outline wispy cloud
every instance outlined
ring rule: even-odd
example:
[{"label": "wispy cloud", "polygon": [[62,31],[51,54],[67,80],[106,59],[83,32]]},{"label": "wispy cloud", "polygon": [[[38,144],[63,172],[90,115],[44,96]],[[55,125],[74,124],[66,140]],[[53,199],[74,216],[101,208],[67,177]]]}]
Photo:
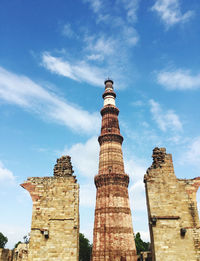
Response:
[{"label": "wispy cloud", "polygon": [[186,70],[178,69],[180,70],[170,71],[163,71],[158,73],[157,78],[157,82],[165,87],[166,89],[171,90],[191,90],[200,88],[200,74],[194,75],[193,76],[190,70]]},{"label": "wispy cloud", "polygon": [[137,32],[133,27],[129,26],[123,28],[123,33],[124,39],[127,43],[127,44],[131,46],[135,46],[138,42],[139,40],[139,36]]},{"label": "wispy cloud", "polygon": [[184,159],[191,164],[191,163],[197,166],[200,166],[200,136],[198,137],[197,137],[193,140],[189,146],[188,150],[184,156]]},{"label": "wispy cloud", "polygon": [[100,54],[91,54],[86,56],[87,60],[94,61],[103,61],[104,59],[104,57]]},{"label": "wispy cloud", "polygon": [[96,113],[90,114],[89,112],[69,103],[62,98],[58,96],[54,93],[49,91],[25,76],[18,75],[8,71],[1,67],[0,68],[0,98],[8,103],[17,105],[32,112],[39,114],[41,118],[53,121],[59,124],[64,125],[78,132],[82,131],[88,133],[95,131],[98,125],[99,118]]},{"label": "wispy cloud", "polygon": [[[129,76],[135,77],[135,73],[129,69],[129,62],[131,62],[130,54],[132,54],[132,48],[139,42],[139,36],[133,24],[137,19],[137,12],[139,0],[118,0],[114,3],[115,9],[110,2],[103,0],[83,0],[83,3],[88,4],[94,14],[91,19],[96,22],[94,25],[95,29],[90,30],[90,27],[80,29],[78,33],[73,30],[71,24],[67,23],[64,27],[62,33],[70,38],[76,37],[81,47],[78,51],[79,55],[78,60],[75,55],[70,56],[71,51],[70,47],[66,52],[58,55],[53,54],[53,52],[44,52],[42,55],[42,64],[45,68],[53,73],[66,77],[78,82],[83,82],[98,86],[103,86],[102,82],[105,78],[110,77],[114,79],[118,89],[127,88]],[[76,36],[80,34],[80,38]],[[110,11],[112,7],[112,13]]]},{"label": "wispy cloud", "polygon": [[125,156],[124,162],[125,164],[125,170],[131,178],[134,183],[135,183],[139,180],[143,180],[143,177],[146,172],[147,166],[145,166],[145,163],[135,157],[133,159],[133,155],[132,154],[132,158],[128,157]]},{"label": "wispy cloud", "polygon": [[70,38],[72,38],[76,37],[77,39],[77,36],[75,32],[73,31],[70,23],[68,23],[64,25],[62,29],[62,34],[67,37]]},{"label": "wispy cloud", "polygon": [[[115,82],[115,89],[121,89],[126,88],[129,81],[126,76],[128,73],[128,69],[124,66],[119,66],[120,60],[120,55],[115,57],[111,55],[103,62],[105,55],[101,52],[97,53],[91,52],[87,53],[86,59],[81,61],[70,61],[66,59],[59,57],[52,56],[51,54],[45,52],[42,56],[42,64],[45,68],[51,72],[64,77],[69,78],[78,82],[84,82],[92,85],[97,86],[103,87],[103,80],[108,77],[114,78]],[[97,63],[97,61],[101,63],[99,66],[93,63]],[[125,76],[127,81],[124,81]],[[114,59],[110,59],[111,56]],[[131,76],[133,77],[133,73]]]},{"label": "wispy cloud", "polygon": [[133,102],[130,104],[137,107],[141,107],[145,105],[144,101],[140,100],[137,100]]},{"label": "wispy cloud", "polygon": [[152,114],[153,118],[157,124],[159,128],[163,131],[167,131],[169,129],[173,131],[181,131],[182,129],[182,124],[180,120],[178,115],[172,110],[167,110],[165,113],[162,109],[159,103],[158,103],[152,99],[149,102],[150,106],[150,110]]},{"label": "wispy cloud", "polygon": [[[95,136],[93,137],[92,137],[84,143],[78,143],[74,144],[71,148],[65,147],[65,148],[62,153],[63,154],[67,154],[71,156],[72,158],[72,163],[73,165],[77,170],[80,175],[87,177],[92,177],[97,174],[98,168],[98,161],[99,145],[97,141],[97,137]],[[99,128],[100,130],[100,125]]]},{"label": "wispy cloud", "polygon": [[[111,6],[107,1],[103,0],[83,0],[83,2],[88,3],[95,14],[98,15],[97,20],[97,21],[106,22],[112,17],[113,18],[118,16],[116,15],[114,15],[115,9],[116,8],[122,8],[126,11],[126,15],[127,21],[131,23],[136,22],[137,18],[137,12],[140,0],[118,0],[114,3],[113,2]],[[111,15],[110,8],[112,8],[112,13]]]},{"label": "wispy cloud", "polygon": [[[90,138],[84,143],[77,143],[71,146],[70,148],[66,147],[64,149],[61,153],[63,155],[70,155],[72,160],[72,164],[74,168],[78,181],[80,184],[80,205],[86,207],[93,207],[94,209],[95,203],[95,199],[96,189],[94,183],[94,176],[97,175],[98,171],[98,165],[99,145],[97,140],[97,136],[95,136]],[[85,182],[81,182],[82,180],[86,181]],[[84,177],[84,179],[81,179],[81,177]],[[87,184],[84,183],[87,182]]]},{"label": "wispy cloud", "polygon": [[103,3],[101,0],[83,0],[83,2],[85,2],[89,3],[91,7],[94,12],[94,13],[98,13],[102,7]]},{"label": "wispy cloud", "polygon": [[106,73],[105,75],[104,69],[98,68],[94,66],[89,65],[87,62],[83,61],[78,61],[74,63],[69,62],[71,61],[63,60],[62,58],[56,57],[53,56],[48,53],[44,53],[42,57],[43,65],[44,67],[52,72],[74,80],[80,82],[86,82],[93,85],[99,86],[103,86],[103,79],[105,79]]},{"label": "wispy cloud", "polygon": [[188,21],[194,14],[194,12],[190,10],[182,14],[179,0],[157,0],[151,9],[151,10],[157,12],[157,13],[165,24],[167,28],[179,23],[184,23]]},{"label": "wispy cloud", "polygon": [[[145,192],[145,188],[143,180],[143,176],[142,179],[139,180],[132,185],[130,189],[130,199],[131,205],[135,211],[146,211],[146,201]],[[144,177],[144,174],[143,175]]]},{"label": "wispy cloud", "polygon": [[144,174],[146,173],[147,166],[147,162],[143,162],[145,161],[137,158],[132,155],[132,157],[125,157],[125,171],[129,174],[130,178],[129,195],[131,210],[132,210],[133,220],[135,232],[139,231],[141,232],[142,230],[142,235],[143,239],[149,241],[149,234],[147,224],[148,224],[147,215],[146,199],[145,192],[145,187],[143,181]]},{"label": "wispy cloud", "polygon": [[87,45],[86,49],[90,51],[98,54],[104,56],[112,55],[114,52],[116,48],[117,43],[115,39],[110,37],[108,38],[105,37],[105,35],[101,35],[99,38],[95,39],[91,37],[87,37],[86,36],[85,41]]},{"label": "wispy cloud", "polygon": [[[140,0],[118,0],[111,5],[108,1],[98,1],[85,0],[83,1],[89,3],[93,10],[95,14],[97,24],[101,24],[102,26],[106,26],[106,30],[103,31],[105,36],[105,38],[103,42],[104,46],[108,47],[108,41],[105,41],[107,38],[111,44],[115,43],[115,48],[117,45],[122,47],[124,45],[135,46],[139,40],[139,36],[135,28],[134,29],[134,24],[137,20],[137,12]],[[116,10],[125,10],[125,15],[119,14]],[[115,50],[109,43],[109,47],[111,46],[114,53],[116,53],[116,48]],[[115,37],[111,36],[114,32]],[[111,35],[110,30],[112,30],[112,34]],[[110,11],[112,7],[112,13]],[[96,46],[93,44],[94,48]],[[108,33],[105,32],[108,31]]]},{"label": "wispy cloud", "polygon": [[121,2],[123,4],[124,8],[127,12],[127,18],[129,22],[133,22],[137,21],[137,12],[140,0],[118,0],[118,2]]},{"label": "wispy cloud", "polygon": [[10,169],[5,168],[5,167],[1,161],[0,162],[0,182],[5,181],[14,181],[15,178],[12,172],[13,171],[8,170]]}]

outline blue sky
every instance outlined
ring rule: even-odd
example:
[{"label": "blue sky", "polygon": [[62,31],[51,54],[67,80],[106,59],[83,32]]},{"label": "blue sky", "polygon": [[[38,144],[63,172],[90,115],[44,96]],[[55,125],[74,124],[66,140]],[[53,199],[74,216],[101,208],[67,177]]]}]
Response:
[{"label": "blue sky", "polygon": [[53,168],[57,158],[64,154],[69,154],[80,186],[80,210],[81,230],[91,241],[93,225],[95,198],[95,190],[93,179],[98,170],[98,160],[99,146],[96,140],[100,132],[101,120],[99,112],[103,105],[102,95],[104,86],[104,80],[108,77],[112,78],[117,96],[116,103],[120,111],[119,117],[121,132],[124,137],[123,149],[126,172],[130,175],[131,181],[129,191],[135,232],[141,232],[143,240],[148,240],[148,226],[144,191],[143,176],[151,163],[152,150],[155,146],[166,147],[168,153],[172,153],[176,175],[180,178],[192,178],[199,175],[200,167],[200,104],[200,57],[199,53],[200,39],[200,4],[198,0],[117,0],[113,1],[97,0],[56,1],[38,0],[1,0],[0,17],[0,197],[0,229],[9,239],[7,246],[11,247],[26,234],[30,231],[32,204],[29,194],[19,185],[30,176],[53,176]]}]

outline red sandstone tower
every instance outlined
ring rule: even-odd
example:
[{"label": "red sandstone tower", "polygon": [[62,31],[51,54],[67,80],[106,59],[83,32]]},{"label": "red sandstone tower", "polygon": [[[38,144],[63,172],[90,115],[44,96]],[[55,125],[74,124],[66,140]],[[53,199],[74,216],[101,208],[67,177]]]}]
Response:
[{"label": "red sandstone tower", "polygon": [[105,80],[105,92],[103,93],[104,105],[101,111],[102,121],[101,134],[98,139],[100,145],[99,164],[99,171],[94,180],[97,189],[96,200],[95,219],[93,235],[93,246],[92,261],[136,261],[137,259],[132,223],[128,192],[129,176],[124,171],[124,166],[122,148],[123,137],[120,133],[118,118],[119,111],[115,104],[116,95],[113,89],[113,80]]}]

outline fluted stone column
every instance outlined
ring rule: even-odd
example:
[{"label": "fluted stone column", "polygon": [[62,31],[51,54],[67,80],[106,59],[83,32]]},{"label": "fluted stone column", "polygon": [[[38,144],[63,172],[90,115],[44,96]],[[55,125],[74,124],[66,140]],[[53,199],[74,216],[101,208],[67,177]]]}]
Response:
[{"label": "fluted stone column", "polygon": [[104,105],[101,111],[102,121],[101,134],[98,139],[100,145],[99,164],[99,168],[98,175],[95,176],[95,183],[97,190],[96,198],[95,219],[93,235],[93,246],[92,261],[98,261],[114,260],[117,261],[136,261],[137,259],[132,223],[128,192],[129,176],[125,173],[122,150],[123,137],[120,133],[118,118],[119,111],[115,104],[116,95],[113,89],[113,80],[105,80],[105,92],[103,93]]}]

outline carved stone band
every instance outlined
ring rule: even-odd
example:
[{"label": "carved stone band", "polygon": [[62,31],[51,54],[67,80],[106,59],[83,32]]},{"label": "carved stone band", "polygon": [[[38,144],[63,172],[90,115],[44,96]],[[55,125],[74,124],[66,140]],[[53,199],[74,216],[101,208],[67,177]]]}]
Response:
[{"label": "carved stone band", "polygon": [[107,207],[105,208],[100,208],[95,210],[95,214],[102,213],[120,213],[131,214],[130,208],[120,207]]},{"label": "carved stone band", "polygon": [[112,256],[116,257],[118,256],[131,257],[136,255],[136,251],[134,250],[132,250],[124,251],[124,253],[120,250],[112,250],[110,251],[106,250],[104,251],[93,251],[93,257],[98,256],[98,257],[100,256],[104,257],[102,256],[109,256],[113,257]]},{"label": "carved stone band", "polygon": [[107,227],[101,226],[103,227],[98,227],[94,229],[94,232],[103,233],[115,233],[119,234],[120,233],[129,234],[133,233],[133,231],[131,227]]},{"label": "carved stone band", "polygon": [[114,191],[109,191],[111,190],[107,191],[102,190],[104,191],[102,191],[98,190],[98,198],[113,197],[113,198],[116,197],[128,198],[127,199],[129,198],[127,191],[121,190],[116,191],[118,192]]},{"label": "carved stone band", "polygon": [[102,186],[113,185],[119,185],[123,186],[128,187],[129,181],[129,176],[126,174],[99,174],[101,175],[96,175],[94,180],[97,188]]},{"label": "carved stone band", "polygon": [[112,134],[108,133],[110,134],[106,134],[99,136],[98,141],[101,146],[103,144],[101,143],[114,141],[116,142],[119,142],[121,145],[123,141],[123,137],[119,134],[115,134],[111,133]]},{"label": "carved stone band", "polygon": [[106,106],[101,109],[101,114],[102,116],[106,114],[107,113],[112,113],[118,115],[119,113],[119,109],[117,107],[111,106],[106,107]]}]

